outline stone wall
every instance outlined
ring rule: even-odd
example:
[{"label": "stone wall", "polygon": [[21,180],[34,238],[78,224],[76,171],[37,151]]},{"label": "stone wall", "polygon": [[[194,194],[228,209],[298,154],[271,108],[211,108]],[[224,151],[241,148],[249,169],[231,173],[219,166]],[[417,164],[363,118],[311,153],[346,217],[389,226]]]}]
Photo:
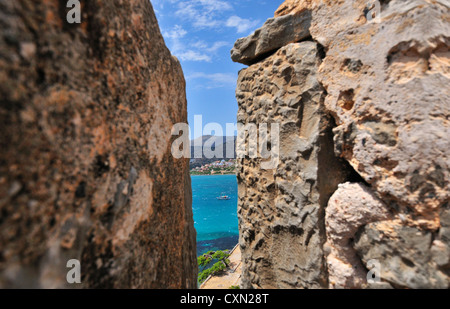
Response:
[{"label": "stone wall", "polygon": [[[238,209],[243,260],[243,287],[267,288],[278,287],[308,287],[353,288],[376,287],[417,288],[448,288],[450,283],[449,190],[449,101],[450,34],[448,1],[380,1],[379,12],[373,1],[309,1],[287,0],[267,22],[251,36],[237,41],[231,53],[232,59],[250,66],[240,72],[236,94],[239,104],[238,121],[245,123],[280,123],[280,162],[275,170],[261,170],[258,159],[242,158],[239,167],[239,202]],[[380,267],[381,282],[368,283],[366,275],[375,263]]]},{"label": "stone wall", "polygon": [[[18,1],[0,0],[0,92],[1,96],[0,115],[2,126],[0,140],[0,287],[56,288],[65,287],[108,288],[196,288],[196,248],[191,203],[190,179],[187,159],[175,160],[171,155],[171,129],[173,124],[187,121],[185,83],[181,66],[165,46],[149,0],[113,1],[81,0],[81,24],[67,24],[65,1]],[[68,259],[78,259],[81,263],[81,284],[69,285],[66,281]]]}]

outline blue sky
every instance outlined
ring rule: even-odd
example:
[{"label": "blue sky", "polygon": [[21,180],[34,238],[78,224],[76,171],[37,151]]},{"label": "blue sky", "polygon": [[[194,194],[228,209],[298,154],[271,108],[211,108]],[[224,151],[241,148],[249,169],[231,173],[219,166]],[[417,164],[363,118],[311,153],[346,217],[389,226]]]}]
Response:
[{"label": "blue sky", "polygon": [[202,115],[203,127],[206,123],[215,122],[220,124],[225,132],[225,123],[236,123],[237,105],[235,97],[235,88],[239,70],[246,66],[235,63],[230,60],[230,51],[238,38],[247,36],[262,25],[267,19],[273,17],[275,11],[284,0],[267,0],[263,1],[251,0],[151,0],[166,44],[171,51],[181,62],[187,85],[188,117],[193,139],[199,136],[194,136],[194,115]]}]

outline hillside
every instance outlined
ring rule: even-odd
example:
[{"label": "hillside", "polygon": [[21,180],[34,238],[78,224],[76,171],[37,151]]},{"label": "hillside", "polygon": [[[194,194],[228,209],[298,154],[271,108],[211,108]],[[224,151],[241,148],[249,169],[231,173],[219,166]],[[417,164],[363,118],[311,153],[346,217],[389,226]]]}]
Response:
[{"label": "hillside", "polygon": [[[230,159],[236,159],[235,144],[236,146],[236,136],[232,137],[220,136],[214,136],[206,135],[208,136],[203,136],[191,141],[191,152],[190,169],[191,169],[213,163],[219,160],[219,161],[223,159],[227,161]],[[220,155],[217,157],[207,158],[205,153],[203,152],[203,148],[206,144],[214,153],[218,152]],[[233,154],[229,159],[227,156],[227,149],[229,152],[231,148]],[[198,144],[203,146],[195,146]]]}]

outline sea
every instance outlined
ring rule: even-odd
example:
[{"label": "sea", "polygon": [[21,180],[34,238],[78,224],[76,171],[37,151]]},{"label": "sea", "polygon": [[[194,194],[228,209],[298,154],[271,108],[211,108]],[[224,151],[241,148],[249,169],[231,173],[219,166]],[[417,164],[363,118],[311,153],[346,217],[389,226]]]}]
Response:
[{"label": "sea", "polygon": [[[197,232],[197,256],[212,250],[222,250],[233,249],[238,242],[237,195],[237,182],[236,175],[204,175],[200,176],[191,176],[193,199],[193,204],[194,226]],[[230,200],[219,200],[216,198],[225,195],[229,196]]]}]

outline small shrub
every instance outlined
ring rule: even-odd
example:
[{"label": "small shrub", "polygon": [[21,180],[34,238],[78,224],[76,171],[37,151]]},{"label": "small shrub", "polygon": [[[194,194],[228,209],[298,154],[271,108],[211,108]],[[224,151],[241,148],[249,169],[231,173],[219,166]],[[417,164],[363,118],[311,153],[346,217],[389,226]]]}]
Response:
[{"label": "small shrub", "polygon": [[[199,269],[198,280],[199,284],[203,283],[210,275],[214,275],[225,271],[228,267],[230,262],[228,258],[230,254],[220,250],[216,251],[210,251],[202,255],[197,258]],[[214,264],[210,266],[213,262]]]}]

